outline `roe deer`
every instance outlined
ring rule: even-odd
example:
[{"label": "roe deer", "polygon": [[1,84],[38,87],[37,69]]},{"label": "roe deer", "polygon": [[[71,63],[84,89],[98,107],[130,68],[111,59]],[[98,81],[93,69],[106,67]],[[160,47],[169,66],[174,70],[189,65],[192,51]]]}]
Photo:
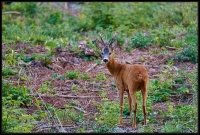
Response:
[{"label": "roe deer", "polygon": [[[120,105],[120,112],[119,123],[121,126],[122,122],[123,105],[123,101],[124,91],[128,92],[128,97],[130,114],[133,114],[130,112],[134,112],[134,116],[133,127],[136,128],[136,114],[137,106],[136,95],[136,91],[137,91],[141,90],[143,103],[143,107],[144,123],[142,124],[146,125],[146,114],[147,114],[146,110],[147,90],[147,83],[149,79],[148,73],[146,69],[143,65],[136,64],[130,65],[132,64],[121,64],[117,62],[114,58],[114,54],[113,47],[112,45],[115,40],[113,37],[110,41],[111,42],[104,42],[101,36],[100,37],[101,40],[95,40],[100,43],[102,50],[102,54],[101,52],[102,59],[105,63],[109,71],[112,75],[114,78],[117,87],[119,91]],[[132,105],[134,105],[133,109]]]}]

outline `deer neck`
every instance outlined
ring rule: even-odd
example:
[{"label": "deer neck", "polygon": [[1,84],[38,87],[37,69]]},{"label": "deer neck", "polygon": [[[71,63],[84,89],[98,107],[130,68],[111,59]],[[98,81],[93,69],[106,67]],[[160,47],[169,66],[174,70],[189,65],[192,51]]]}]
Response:
[{"label": "deer neck", "polygon": [[114,76],[116,76],[119,72],[120,71],[122,66],[121,65],[121,64],[116,62],[114,58],[112,57],[106,65],[110,73]]}]

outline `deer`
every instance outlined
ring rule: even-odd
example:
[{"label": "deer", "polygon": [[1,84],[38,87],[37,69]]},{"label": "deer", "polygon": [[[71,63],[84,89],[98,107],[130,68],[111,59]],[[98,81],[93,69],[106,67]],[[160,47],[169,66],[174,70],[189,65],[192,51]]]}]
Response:
[{"label": "deer", "polygon": [[140,64],[129,64],[125,63],[125,64],[120,63],[115,60],[114,46],[113,44],[115,40],[115,37],[111,38],[112,39],[108,42],[104,42],[104,41],[101,35],[98,36],[100,36],[100,40],[96,39],[97,44],[101,50],[101,57],[107,68],[111,74],[114,78],[116,86],[117,87],[120,101],[120,108],[119,125],[122,125],[123,123],[122,117],[123,111],[124,106],[123,105],[124,92],[126,91],[128,95],[129,109],[131,116],[134,112],[133,122],[131,127],[136,128],[136,112],[137,108],[136,91],[141,91],[142,97],[142,107],[143,111],[144,119],[143,125],[146,125],[146,117],[147,113],[146,109],[147,93],[147,84],[149,79],[148,72],[144,65]]}]

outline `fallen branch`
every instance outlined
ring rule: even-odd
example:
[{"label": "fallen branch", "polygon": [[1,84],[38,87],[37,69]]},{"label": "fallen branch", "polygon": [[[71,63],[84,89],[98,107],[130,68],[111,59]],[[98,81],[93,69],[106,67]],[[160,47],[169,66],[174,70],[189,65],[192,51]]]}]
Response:
[{"label": "fallen branch", "polygon": [[5,11],[7,12],[3,12],[3,14],[14,14],[21,15],[21,13],[16,11]]},{"label": "fallen branch", "polygon": [[95,63],[92,67],[85,71],[88,72],[94,68],[99,64]]},{"label": "fallen branch", "polygon": [[[61,125],[53,125],[51,126],[46,126],[38,127],[35,132],[39,132],[50,129],[55,128]],[[63,128],[68,129],[75,129],[81,127],[79,126],[67,125],[63,125]]]},{"label": "fallen branch", "polygon": [[[73,96],[65,95],[61,95],[57,94],[52,96],[53,95],[41,94],[39,95],[42,97],[56,97],[54,96],[65,98],[97,98],[100,96]],[[39,97],[37,94],[29,94],[29,96],[34,96]]]},{"label": "fallen branch", "polygon": [[171,50],[177,50],[177,48],[168,46],[164,46],[168,49]]},{"label": "fallen branch", "polygon": [[74,96],[60,95],[54,95],[56,96],[66,98],[96,98],[100,96]]},{"label": "fallen branch", "polygon": [[80,108],[76,106],[66,106],[69,107],[73,108],[81,112],[86,113],[86,111],[81,108]]}]

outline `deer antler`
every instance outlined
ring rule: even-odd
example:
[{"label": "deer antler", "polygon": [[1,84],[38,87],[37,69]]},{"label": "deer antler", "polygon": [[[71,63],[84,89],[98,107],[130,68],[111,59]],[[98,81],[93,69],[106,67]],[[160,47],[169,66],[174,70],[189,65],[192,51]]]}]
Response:
[{"label": "deer antler", "polygon": [[111,40],[110,39],[109,46],[113,45],[111,44],[116,40],[116,36],[117,34],[116,32]]},{"label": "deer antler", "polygon": [[101,40],[101,44],[105,46],[105,44],[101,35],[100,33],[99,35]]}]

